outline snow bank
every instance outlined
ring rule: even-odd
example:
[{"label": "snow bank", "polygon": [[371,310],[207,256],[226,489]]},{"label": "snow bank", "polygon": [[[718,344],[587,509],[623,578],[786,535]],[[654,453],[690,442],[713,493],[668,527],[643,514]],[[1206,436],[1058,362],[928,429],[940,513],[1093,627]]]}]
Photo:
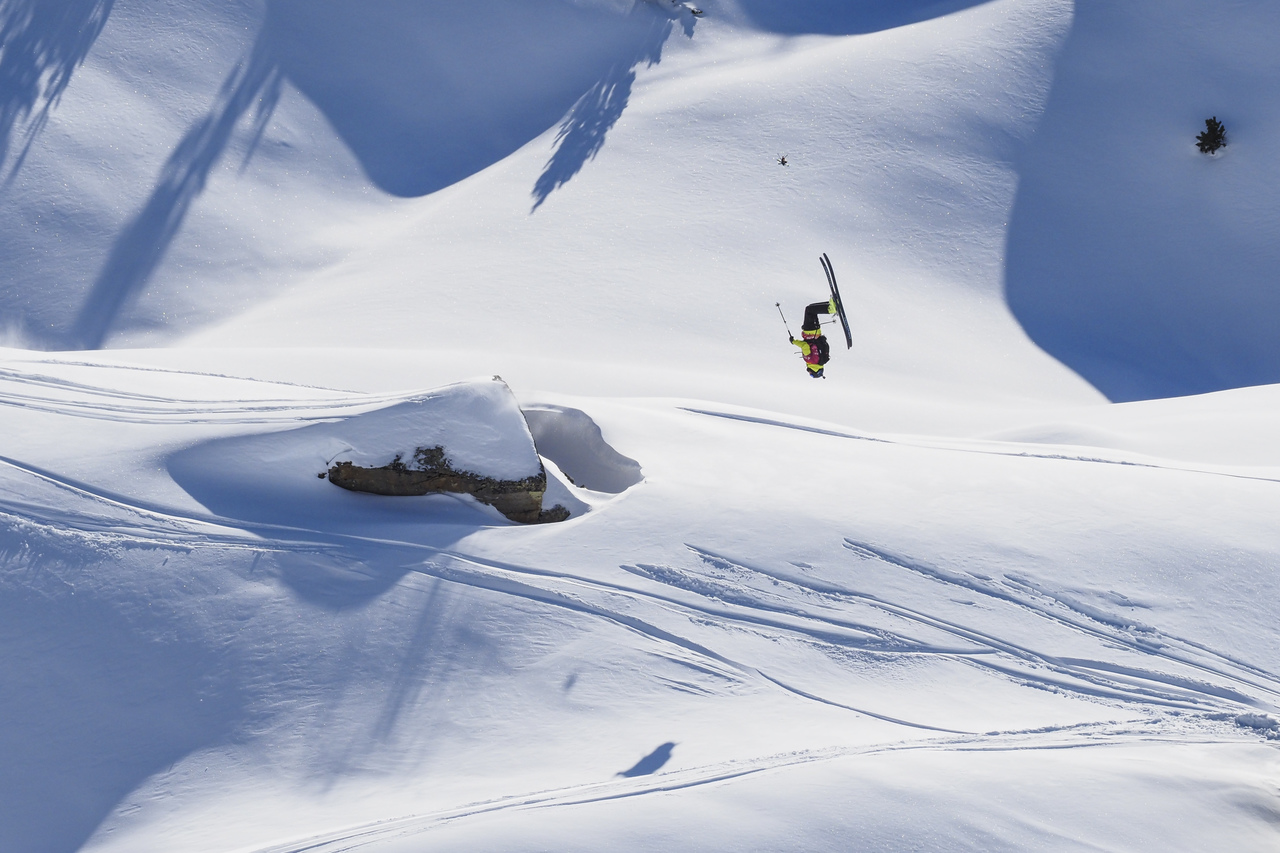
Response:
[{"label": "snow bank", "polygon": [[379,468],[400,458],[408,465],[419,447],[443,446],[452,468],[496,480],[520,480],[541,475],[541,461],[517,403],[506,383],[496,379],[459,383],[404,401],[300,428],[215,439],[175,452],[165,463],[172,479],[201,505],[218,514],[257,523],[353,532],[373,528],[399,531],[397,535],[437,537],[440,532],[415,531],[423,525],[483,525],[503,518],[497,511],[466,499],[436,495],[384,498],[338,490],[320,477],[339,461],[352,462],[360,467]]},{"label": "snow bank", "polygon": [[593,155],[627,103],[636,68],[657,61],[675,22],[655,5],[624,0],[494,0],[479,5],[436,0],[272,0],[165,3],[76,0],[49,14],[34,0],[0,4],[0,166],[9,170],[0,213],[0,250],[17,272],[0,284],[0,333],[27,345],[49,349],[99,348],[124,330],[150,339],[171,337],[181,326],[232,313],[263,297],[263,270],[278,288],[338,259],[353,247],[351,221],[394,220],[400,198],[426,196],[487,168],[553,127],[581,101],[577,130],[547,174],[547,187],[564,183]]},{"label": "snow bank", "polygon": [[354,417],[323,430],[330,447],[340,443],[347,445],[331,461],[349,461],[358,467],[373,468],[386,466],[398,458],[409,464],[418,448],[444,446],[448,461],[454,469],[496,479],[517,480],[538,475],[541,467],[533,440],[517,402],[507,385],[495,376],[495,380],[460,383],[390,407]]}]

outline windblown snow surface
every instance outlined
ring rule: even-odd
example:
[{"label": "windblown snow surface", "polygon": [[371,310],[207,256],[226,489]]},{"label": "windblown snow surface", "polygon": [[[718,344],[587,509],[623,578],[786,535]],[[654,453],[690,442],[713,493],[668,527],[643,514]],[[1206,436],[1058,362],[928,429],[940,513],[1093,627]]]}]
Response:
[{"label": "windblown snow surface", "polygon": [[[1276,851],[1280,836],[1280,344],[1275,333],[1280,262],[1280,6],[1268,0],[705,0],[700,17],[665,0],[0,0],[0,687],[0,851],[19,853],[416,853],[420,851]],[[343,492],[319,478],[337,436],[358,435],[376,452],[381,429],[441,389],[500,375],[516,394],[568,522],[520,527],[464,497],[387,498]],[[804,304],[826,298],[818,254],[830,254],[851,313],[854,348],[837,346],[825,380],[806,379],[774,304],[796,332]],[[1210,158],[1193,144],[1210,115],[1226,124],[1229,146]],[[426,433],[470,432],[424,414]]]}]

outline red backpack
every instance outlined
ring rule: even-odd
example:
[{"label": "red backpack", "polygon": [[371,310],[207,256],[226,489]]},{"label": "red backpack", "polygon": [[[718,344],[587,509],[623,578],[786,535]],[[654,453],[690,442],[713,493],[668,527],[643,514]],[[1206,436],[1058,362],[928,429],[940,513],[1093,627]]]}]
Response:
[{"label": "red backpack", "polygon": [[805,340],[809,347],[809,351],[804,356],[804,361],[809,364],[815,364],[821,366],[828,363],[830,351],[829,344],[825,336],[821,335],[815,339]]}]

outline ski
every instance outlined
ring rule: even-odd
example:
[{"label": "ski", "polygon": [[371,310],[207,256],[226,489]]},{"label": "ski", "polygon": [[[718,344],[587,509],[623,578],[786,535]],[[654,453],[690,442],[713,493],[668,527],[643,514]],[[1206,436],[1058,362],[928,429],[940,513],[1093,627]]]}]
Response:
[{"label": "ski", "polygon": [[850,327],[837,285],[832,265],[827,255],[823,253],[819,259],[825,272],[836,307],[838,316],[842,325],[848,349],[852,349],[852,336]]}]

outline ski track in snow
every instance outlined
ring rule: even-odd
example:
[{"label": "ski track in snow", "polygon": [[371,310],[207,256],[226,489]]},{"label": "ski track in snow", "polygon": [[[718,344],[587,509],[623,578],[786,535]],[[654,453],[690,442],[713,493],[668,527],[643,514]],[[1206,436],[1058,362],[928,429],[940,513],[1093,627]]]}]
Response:
[{"label": "ski track in snow", "polygon": [[[860,604],[973,642],[991,655],[965,655],[965,663],[1002,672],[1016,679],[1024,679],[1101,698],[1186,708],[1206,703],[1214,707],[1220,700],[1251,707],[1264,705],[1280,696],[1280,679],[1272,673],[1191,642],[1144,627],[1137,629],[1147,636],[1132,636],[1133,623],[1114,617],[1100,619],[1099,614],[1070,609],[1060,597],[1039,593],[1053,605],[1036,602],[1012,589],[1006,592],[975,578],[927,566],[847,539],[844,547],[862,559],[874,559],[886,565],[917,573],[934,581],[983,594],[997,603],[1064,626],[1078,638],[1094,639],[1100,652],[1118,646],[1154,661],[1194,670],[1200,675],[1226,680],[1230,687],[1176,674],[1134,667],[1108,661],[1057,656],[1035,650],[983,630],[840,587],[744,564],[691,546],[691,550],[712,565],[750,572],[815,593]],[[1032,665],[1035,669],[1029,671],[1012,667],[1005,660]],[[1041,669],[1077,680],[1046,676]],[[1262,694],[1266,699],[1250,695],[1250,691]],[[1054,606],[1067,611],[1067,615],[1055,611]],[[1121,677],[1108,679],[1102,673]]]},{"label": "ski track in snow", "polygon": [[[576,807],[617,800],[669,793],[711,785],[724,784],[749,776],[780,771],[821,762],[911,751],[972,751],[985,752],[1074,749],[1110,746],[1122,743],[1169,739],[1149,722],[1133,723],[1106,722],[1038,729],[858,747],[830,747],[733,760],[630,779],[613,779],[526,793],[434,811],[342,827],[322,833],[264,847],[241,850],[236,853],[343,853],[383,842],[420,835],[447,824],[496,813]],[[1178,742],[1185,743],[1192,739],[1181,737]]]},{"label": "ski track in snow", "polygon": [[1118,455],[1112,458],[1069,454],[1005,450],[992,446],[977,446],[985,443],[975,440],[963,443],[919,438],[910,439],[881,437],[807,425],[761,417],[710,410],[681,407],[682,411],[700,415],[792,430],[839,438],[923,449],[984,455],[1121,466],[1213,476],[1280,484],[1280,477],[1269,477],[1210,467],[1194,468],[1170,464],[1124,458]]},{"label": "ski track in snow", "polygon": [[[570,807],[697,787],[814,762],[900,750],[985,750],[1078,748],[1135,740],[1222,741],[1205,730],[1245,711],[1274,711],[1280,694],[1280,676],[1259,667],[1086,602],[1011,572],[996,578],[952,570],[847,537],[842,550],[858,563],[921,580],[935,591],[907,605],[854,589],[826,577],[860,577],[857,573],[800,563],[756,564],[687,543],[688,566],[639,562],[570,571],[504,562],[408,541],[245,521],[167,507],[89,484],[0,455],[0,519],[78,533],[90,540],[135,543],[186,550],[203,547],[280,552],[368,553],[369,548],[390,549],[417,562],[410,571],[606,621],[663,649],[666,659],[728,685],[748,683],[892,724],[904,732],[895,743],[781,754],[529,793],[360,825],[258,849],[257,853],[336,853],[426,832],[447,823],[502,811]],[[834,657],[849,652],[882,658],[919,657],[949,660],[1015,684],[1065,693],[1111,706],[1127,720],[974,733],[898,717],[824,696],[724,648],[726,641],[743,635],[801,644]],[[305,394],[231,400],[176,399],[12,371],[0,371],[0,404],[71,417],[145,424],[298,424],[339,417],[408,399],[411,395],[368,395],[307,389]],[[933,449],[1159,468],[1153,464],[902,441],[720,412],[684,409],[692,413],[837,437]],[[946,613],[957,589],[1000,612],[993,625],[1049,626],[1028,634],[1044,640],[1034,646]],[[1092,655],[1054,652],[1062,644],[1092,648]],[[671,688],[706,693],[706,689],[668,679]]]},{"label": "ski track in snow", "polygon": [[[1194,710],[1269,709],[1280,694],[1280,681],[1274,674],[1195,643],[1097,612],[1071,608],[1063,598],[1018,580],[1002,585],[938,568],[848,539],[844,545],[852,554],[925,577],[941,585],[983,595],[989,601],[1059,625],[1096,643],[1098,658],[1061,656],[1039,651],[961,623],[793,573],[754,566],[689,545],[690,551],[717,575],[650,564],[622,565],[623,570],[650,583],[657,589],[603,581],[569,573],[494,562],[410,542],[238,521],[215,516],[184,513],[139,503],[0,456],[1,480],[18,473],[92,508],[68,510],[16,500],[7,495],[40,493],[28,484],[10,489],[0,501],[0,513],[29,523],[185,549],[200,545],[275,551],[338,549],[355,545],[389,546],[427,557],[417,571],[457,583],[498,592],[602,618],[706,661],[715,671],[757,677],[799,696],[918,729],[936,729],[926,724],[891,718],[817,696],[657,623],[628,613],[640,603],[656,608],[659,617],[710,620],[720,628],[794,637],[819,645],[881,655],[933,655],[956,659],[1017,681],[1106,700]],[[1166,672],[1104,658],[1107,649],[1116,647],[1183,672]],[[921,639],[893,622],[946,635],[959,642],[945,645]]]},{"label": "ski track in snow", "polygon": [[[669,567],[623,566],[624,570],[688,595],[668,594],[561,573],[484,561],[455,554],[448,555],[466,568],[424,568],[434,576],[608,617],[663,643],[674,641],[671,629],[658,629],[602,605],[588,605],[580,594],[591,589],[630,604],[643,600],[684,617],[712,618],[719,628],[798,636],[806,641],[875,654],[935,655],[953,658],[1020,682],[1138,706],[1206,711],[1273,709],[1280,694],[1280,677],[1198,644],[1146,628],[1153,638],[1143,642],[1114,625],[1120,620],[1096,621],[1077,610],[1075,619],[1010,594],[989,593],[991,597],[1036,619],[1052,621],[1096,646],[1098,659],[1060,656],[1032,649],[972,627],[839,587],[808,584],[780,573],[757,569],[690,546],[690,550],[708,563],[752,573],[765,583],[787,583],[797,591],[869,609],[970,642],[972,647],[946,647],[829,613],[831,606],[806,610],[766,600],[781,600],[777,593],[715,579]],[[913,728],[934,729],[925,724],[890,718],[800,691],[748,664],[730,659],[683,638],[676,640],[681,648],[762,678],[797,695]],[[861,545],[848,541],[848,550],[950,585],[945,573],[921,571],[917,565],[882,556]],[[1183,672],[1169,672],[1107,660],[1101,656],[1115,647]],[[571,586],[573,596],[529,585],[528,578]]]},{"label": "ski track in snow", "polygon": [[[410,542],[230,520],[210,515],[181,514],[127,500],[1,457],[0,465],[92,505],[94,512],[58,510],[2,497],[0,511],[11,517],[62,529],[180,548],[202,545],[276,551],[334,549],[355,545],[389,546],[428,557],[416,571],[460,584],[490,590],[598,617],[700,658],[721,674],[726,667],[740,675],[755,675],[793,694],[906,726],[929,730],[937,727],[888,717],[816,696],[676,632],[628,612],[640,603],[656,607],[659,615],[710,620],[720,628],[796,637],[814,644],[880,655],[932,655],[953,658],[1015,680],[1102,699],[1192,710],[1271,707],[1280,693],[1280,681],[1274,674],[1189,641],[1145,627],[1123,626],[1124,620],[1071,608],[1059,597],[1017,582],[1002,589],[986,581],[912,561],[849,539],[844,546],[859,559],[870,559],[981,595],[996,603],[1055,623],[1096,642],[1099,658],[1064,657],[1036,650],[976,628],[868,595],[783,571],[759,568],[690,545],[690,551],[719,576],[651,564],[623,565],[622,570],[655,584],[657,589],[607,582],[569,573],[494,562]],[[1111,646],[1199,676],[1135,666],[1101,657]],[[947,645],[931,642],[877,620],[876,615],[946,635],[960,642]],[[726,569],[738,575],[737,583],[728,580]],[[8,491],[30,495],[30,487]],[[855,610],[870,618],[853,618]]]},{"label": "ski track in snow", "polygon": [[[209,514],[186,513],[136,500],[0,456],[0,483],[18,473],[28,481],[22,488],[10,490],[0,497],[0,512],[31,523],[90,535],[112,534],[149,545],[188,548],[194,545],[243,546],[274,550],[272,536],[279,537],[279,542],[304,542],[310,547],[333,544],[342,540],[418,547],[407,543],[263,523],[250,523]],[[15,499],[12,494],[38,494],[43,491],[56,493],[63,498],[69,497],[77,506],[72,511]]]},{"label": "ski track in snow", "polygon": [[[1120,644],[1136,652],[1192,667],[1206,674],[1233,680],[1239,684],[1261,690],[1273,697],[1280,696],[1280,676],[1204,646],[1079,603],[1070,596],[1051,592],[1041,585],[1006,573],[1003,586],[992,581],[948,571],[904,558],[862,543],[846,540],[845,547],[856,554],[900,567],[945,584],[951,584],[1024,609],[1036,615],[1106,641]],[[1129,669],[1102,661],[1088,661],[1063,658],[1057,663],[1069,667],[1096,668],[1138,678],[1165,679],[1162,674]],[[1246,696],[1198,682],[1169,678],[1168,684],[1244,703],[1249,701]]]},{"label": "ski track in snow", "polygon": [[[0,405],[52,414],[136,424],[164,424],[217,423],[226,424],[305,423],[344,416],[405,401],[414,397],[413,393],[366,395],[299,386],[294,386],[310,393],[310,397],[268,397],[237,400],[186,398],[123,391],[109,386],[88,384],[46,375],[0,369]],[[128,370],[204,379],[235,379],[206,373],[155,370],[129,367]],[[266,383],[240,379],[238,382],[283,389],[289,387],[283,383]]]},{"label": "ski track in snow", "polygon": [[[663,849],[1141,849],[1270,850],[1280,823],[1274,748],[1280,746],[1275,511],[1274,389],[1103,413],[1103,399],[1143,401],[1278,382],[1275,173],[1279,14],[1256,2],[1246,18],[1192,3],[1087,4],[1064,0],[809,2],[660,0],[504,0],[481,20],[466,5],[416,2],[115,3],[111,0],[0,0],[0,162],[9,153],[3,340],[22,346],[157,347],[81,353],[4,348],[0,369],[0,590],[12,643],[0,665],[0,851],[235,849],[236,853],[602,847],[625,853]],[[602,432],[586,413],[549,403],[541,416],[548,472],[574,516],[564,525],[518,528],[458,496],[381,503],[325,483],[346,425],[425,393],[362,393],[252,376],[301,376],[382,389],[476,370],[600,408]],[[810,383],[776,334],[820,289],[817,254],[841,264],[855,333],[833,383]],[[1206,159],[1191,142],[1209,108],[1230,126],[1231,150]],[[640,776],[611,772],[659,740],[683,751]],[[612,430],[633,455],[565,465]],[[1021,752],[1029,761],[956,760],[957,753]],[[797,471],[823,471],[811,495],[793,488]],[[113,363],[127,358],[251,375]],[[954,424],[999,426],[965,437]]]},{"label": "ski track in snow", "polygon": [[[691,551],[717,575],[643,563],[620,568],[671,592],[604,582],[580,576],[481,561],[410,542],[235,520],[148,504],[2,456],[0,480],[25,479],[0,497],[0,513],[16,518],[91,535],[109,535],[179,548],[202,544],[274,551],[368,545],[388,546],[453,558],[452,568],[430,558],[420,572],[598,616],[741,673],[752,673],[795,695],[920,729],[936,727],[881,716],[817,696],[622,611],[640,601],[687,617],[692,613],[732,629],[791,635],[815,644],[885,655],[937,655],[955,658],[1011,679],[1103,699],[1194,709],[1228,703],[1263,709],[1280,694],[1280,682],[1274,674],[1199,645],[1100,611],[1011,575],[1000,584],[936,567],[849,539],[844,546],[860,558],[875,560],[1056,623],[1097,642],[1101,653],[1108,644],[1193,674],[1164,672],[1112,660],[1053,655],[953,621],[808,578],[746,565],[689,545]],[[90,397],[90,401],[0,391],[0,404],[35,408],[59,414],[146,423],[224,423],[309,422],[408,399],[409,394],[373,396],[331,392],[327,399],[182,400],[128,392],[46,376],[0,370],[0,383],[27,385]],[[897,443],[888,439],[723,412],[684,409],[693,413],[856,440]],[[950,637],[958,644],[931,643],[876,618],[854,618],[854,612],[885,616]],[[932,449],[1158,467],[1125,461],[1019,453],[928,444]],[[50,490],[58,495],[47,502],[14,499],[13,495],[37,495]],[[580,596],[587,589],[604,600],[589,602]],[[552,584],[573,586],[574,595],[550,588]],[[57,508],[70,495],[75,510]]]},{"label": "ski track in snow", "polygon": [[[1053,620],[1095,643],[1101,655],[1112,643],[1157,662],[1221,679],[1226,686],[1180,674],[1130,666],[1101,659],[1068,658],[1037,651],[966,626],[885,601],[839,588],[811,588],[807,591],[889,615],[913,625],[935,629],[972,644],[969,648],[925,643],[912,636],[851,621],[845,616],[768,603],[764,598],[774,594],[743,586],[731,592],[728,600],[706,592],[725,588],[708,585],[706,577],[669,568],[625,566],[621,568],[688,595],[670,594],[566,574],[480,560],[452,553],[453,569],[434,565],[420,570],[433,576],[602,616],[657,640],[763,679],[794,694],[912,728],[940,730],[926,724],[888,717],[801,691],[751,665],[711,651],[708,643],[691,641],[666,628],[621,613],[617,601],[628,607],[645,601],[691,625],[693,619],[712,619],[719,630],[742,630],[797,637],[816,644],[882,655],[931,655],[956,659],[1020,682],[1138,706],[1210,711],[1274,708],[1273,699],[1280,695],[1280,679],[1265,671],[1177,638],[1161,635],[1164,643],[1186,649],[1177,653],[1127,639],[1121,631],[1110,632],[1016,601],[1008,602],[1038,618]],[[775,572],[756,571],[763,583],[787,582],[804,591],[802,584]],[[700,558],[745,568],[711,553],[691,548]],[[582,595],[588,591],[606,596],[603,602],[588,602]],[[571,594],[547,588],[549,583],[570,588]]]}]

